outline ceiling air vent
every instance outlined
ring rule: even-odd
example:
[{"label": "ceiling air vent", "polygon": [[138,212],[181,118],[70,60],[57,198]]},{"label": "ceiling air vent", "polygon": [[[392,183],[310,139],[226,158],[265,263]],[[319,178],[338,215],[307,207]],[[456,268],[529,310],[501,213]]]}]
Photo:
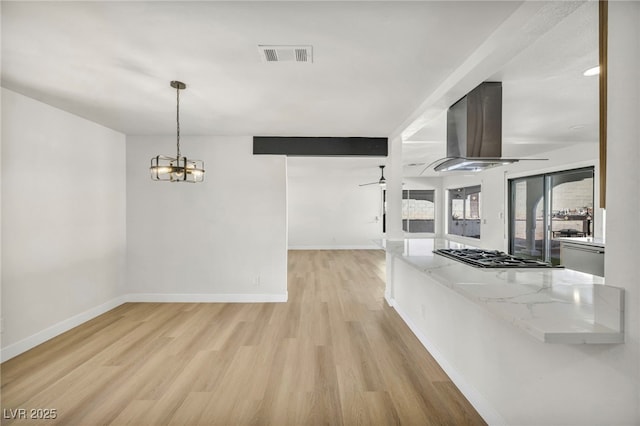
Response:
[{"label": "ceiling air vent", "polygon": [[312,50],[312,46],[308,45],[260,45],[258,46],[260,53],[262,62],[300,62],[309,63],[313,62]]}]

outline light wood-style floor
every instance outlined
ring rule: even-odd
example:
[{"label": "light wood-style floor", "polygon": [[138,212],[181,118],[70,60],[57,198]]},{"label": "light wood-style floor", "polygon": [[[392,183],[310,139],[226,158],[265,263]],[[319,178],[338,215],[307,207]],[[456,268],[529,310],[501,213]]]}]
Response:
[{"label": "light wood-style floor", "polygon": [[[350,425],[456,425],[485,423],[397,315],[383,300],[384,278],[384,253],[376,250],[360,251],[290,251],[289,256],[289,303],[262,304],[155,304],[127,303],[13,359],[2,364],[2,409],[32,408],[57,409],[57,420],[31,420],[32,424],[91,425],[113,424],[146,425],[166,424],[233,425],[306,425],[315,424]],[[3,419],[3,424],[24,424],[29,422]]]}]

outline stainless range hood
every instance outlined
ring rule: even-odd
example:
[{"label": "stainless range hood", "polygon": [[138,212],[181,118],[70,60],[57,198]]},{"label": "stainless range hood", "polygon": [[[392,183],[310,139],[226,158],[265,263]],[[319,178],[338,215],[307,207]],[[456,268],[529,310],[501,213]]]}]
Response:
[{"label": "stainless range hood", "polygon": [[502,158],[502,82],[484,82],[450,107],[447,112],[447,156],[430,164],[425,170],[431,167],[436,171],[453,171],[476,172],[492,167],[514,163],[521,159]]}]

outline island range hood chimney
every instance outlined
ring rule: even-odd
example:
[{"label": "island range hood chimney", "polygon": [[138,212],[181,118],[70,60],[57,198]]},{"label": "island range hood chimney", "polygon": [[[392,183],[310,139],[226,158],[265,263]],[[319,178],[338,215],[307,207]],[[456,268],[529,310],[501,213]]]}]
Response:
[{"label": "island range hood chimney", "polygon": [[447,112],[447,156],[430,164],[425,170],[431,167],[436,171],[457,171],[472,172],[484,170],[488,168],[517,162],[521,159],[502,158],[502,82],[484,82],[478,86],[450,107]]}]

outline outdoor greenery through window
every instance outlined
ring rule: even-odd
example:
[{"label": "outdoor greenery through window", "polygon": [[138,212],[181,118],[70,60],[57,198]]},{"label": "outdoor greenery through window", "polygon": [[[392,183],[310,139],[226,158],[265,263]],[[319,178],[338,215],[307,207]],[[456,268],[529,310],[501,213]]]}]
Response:
[{"label": "outdoor greenery through window", "polygon": [[449,209],[448,234],[468,237],[473,238],[480,238],[481,220],[481,206],[480,202],[481,186],[477,186],[451,189],[448,190]]},{"label": "outdoor greenery through window", "polygon": [[402,190],[402,227],[405,232],[414,233],[434,233],[435,210],[434,197],[434,190]]}]

